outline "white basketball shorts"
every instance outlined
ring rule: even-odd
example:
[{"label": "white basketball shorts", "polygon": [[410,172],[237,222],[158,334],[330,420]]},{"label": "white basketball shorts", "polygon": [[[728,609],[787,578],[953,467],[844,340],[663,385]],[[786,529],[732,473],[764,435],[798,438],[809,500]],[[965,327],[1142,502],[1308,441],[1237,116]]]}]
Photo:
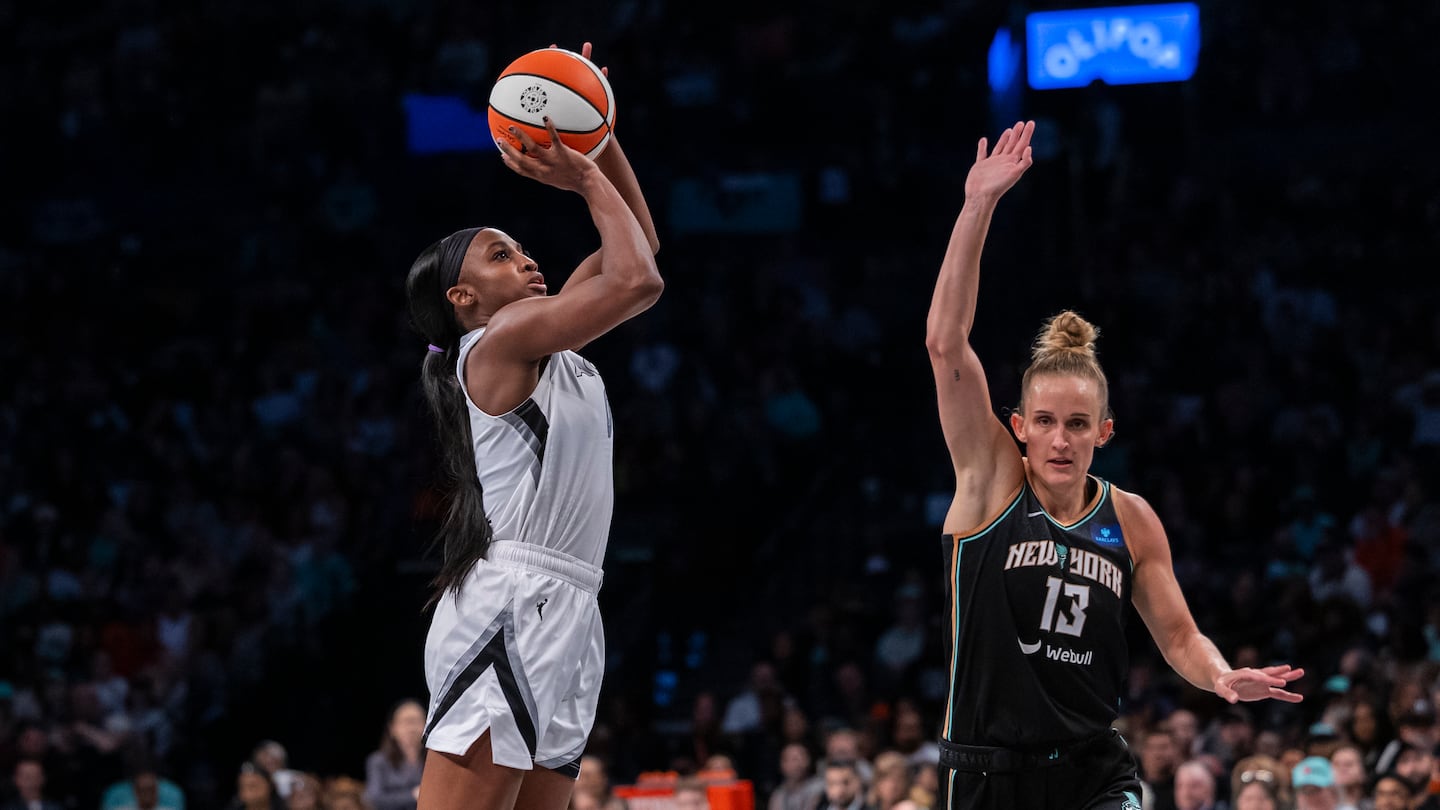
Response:
[{"label": "white basketball shorts", "polygon": [[547,768],[575,777],[595,718],[604,663],[604,635],[596,597],[603,576],[599,568],[560,552],[527,543],[494,542],[466,579],[458,599],[449,593],[436,605],[425,647],[425,669],[430,698],[424,743],[428,749],[463,756],[487,729],[491,732],[494,764],[518,769]]}]

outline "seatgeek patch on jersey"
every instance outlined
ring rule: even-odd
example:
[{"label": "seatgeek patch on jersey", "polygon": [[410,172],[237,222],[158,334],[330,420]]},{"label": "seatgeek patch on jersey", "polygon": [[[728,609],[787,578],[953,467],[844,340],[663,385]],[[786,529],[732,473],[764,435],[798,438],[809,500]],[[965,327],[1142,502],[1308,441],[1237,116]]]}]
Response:
[{"label": "seatgeek patch on jersey", "polygon": [[1119,547],[1124,545],[1124,541],[1120,526],[1117,524],[1096,525],[1091,528],[1092,540],[1100,546]]}]

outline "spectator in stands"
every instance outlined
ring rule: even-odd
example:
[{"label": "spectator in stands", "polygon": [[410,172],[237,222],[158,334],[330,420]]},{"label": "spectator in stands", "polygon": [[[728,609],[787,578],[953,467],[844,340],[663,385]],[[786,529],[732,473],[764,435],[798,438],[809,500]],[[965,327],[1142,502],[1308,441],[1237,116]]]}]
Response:
[{"label": "spectator in stands", "polygon": [[759,660],[752,664],[749,679],[744,688],[727,702],[721,722],[721,733],[728,735],[744,735],[760,731],[767,726],[773,726],[778,720],[778,714],[785,697],[773,664],[767,660]]},{"label": "spectator in stands", "polygon": [[1408,748],[1423,752],[1431,752],[1440,740],[1437,734],[1437,717],[1432,704],[1425,697],[1417,697],[1406,706],[1395,720],[1396,735],[1381,749],[1373,768],[1379,774],[1395,769],[1401,752]]},{"label": "spectator in stands", "polygon": [[868,785],[874,775],[873,766],[865,755],[862,734],[854,728],[842,727],[830,731],[826,736],[824,746],[824,760],[820,765],[821,774],[823,778],[825,766],[832,762],[842,762],[851,763],[860,775],[862,781]]},{"label": "spectator in stands", "polygon": [[587,794],[593,797],[597,803],[599,810],[628,810],[628,803],[613,792],[608,765],[604,759],[595,754],[584,754],[580,759],[580,768],[573,793]]},{"label": "spectator in stands", "polygon": [[874,649],[875,661],[883,678],[883,683],[893,685],[906,685],[904,678],[924,654],[928,635],[928,627],[924,621],[925,617],[922,585],[917,582],[905,582],[895,591],[893,619],[877,638]]},{"label": "spectator in stands", "polygon": [[863,778],[855,760],[827,759],[824,766],[824,791],[817,801],[814,810],[877,810],[866,801],[868,786]]},{"label": "spectator in stands", "polygon": [[768,805],[769,810],[810,810],[815,807],[819,797],[824,792],[824,778],[815,774],[810,751],[803,743],[792,742],[785,745],[781,752],[779,767],[781,781],[770,794]]},{"label": "spectator in stands", "polygon": [[425,709],[419,702],[412,699],[404,699],[392,706],[377,750],[368,755],[366,761],[365,799],[376,810],[412,810],[416,807],[424,756],[421,742],[425,721]]},{"label": "spectator in stands", "polygon": [[1414,810],[1414,801],[1417,795],[1412,785],[1406,780],[1393,773],[1380,774],[1375,780],[1369,794],[1373,810]]},{"label": "spectator in stands", "polygon": [[1329,761],[1322,757],[1307,757],[1293,768],[1291,783],[1295,796],[1296,810],[1335,810],[1340,800],[1340,794],[1335,782],[1332,768]]},{"label": "spectator in stands", "polygon": [[1404,743],[1395,756],[1393,767],[1386,773],[1392,773],[1409,782],[1417,797],[1427,795],[1437,764],[1437,758],[1432,750]]},{"label": "spectator in stands", "polygon": [[1344,724],[1344,731],[1350,741],[1362,753],[1362,763],[1367,771],[1374,772],[1384,748],[1393,735],[1388,728],[1388,716],[1377,708],[1371,700],[1359,699],[1352,706],[1350,715]]},{"label": "spectator in stands", "polygon": [[105,792],[100,810],[185,810],[184,792],[175,782],[161,777],[151,765],[142,763],[133,768],[130,778],[113,785]]},{"label": "spectator in stands", "polygon": [[288,764],[289,756],[285,747],[276,740],[264,740],[253,749],[251,762],[263,769],[273,784],[279,796],[283,799],[287,799],[301,772],[290,769]]},{"label": "spectator in stands", "polygon": [[1169,733],[1181,758],[1189,758],[1199,752],[1200,725],[1198,717],[1190,709],[1176,708],[1168,714],[1162,722],[1161,727]]},{"label": "spectator in stands", "polygon": [[1181,764],[1176,770],[1174,782],[1174,804],[1177,810],[1216,810],[1216,788],[1214,776],[1206,765],[1202,761],[1192,759]]},{"label": "spectator in stands", "polygon": [[1180,750],[1181,757],[1203,754],[1212,756],[1220,762],[1224,771],[1228,772],[1239,759],[1253,752],[1254,740],[1254,728],[1252,715],[1243,705],[1224,706],[1203,735],[1194,743],[1196,750],[1190,753]]},{"label": "spectator in stands", "polygon": [[1165,730],[1158,728],[1144,735],[1140,744],[1139,771],[1144,793],[1149,797],[1149,806],[1155,810],[1174,810],[1176,770],[1182,760],[1173,737]]},{"label": "spectator in stands", "polygon": [[728,753],[717,752],[712,754],[700,765],[699,772],[709,775],[713,774],[717,779],[720,775],[729,774],[728,778],[734,778],[736,771],[734,759]]},{"label": "spectator in stands", "polygon": [[1232,804],[1233,810],[1280,810],[1281,806],[1275,787],[1272,783],[1255,780],[1242,785],[1240,789],[1235,795]]},{"label": "spectator in stands", "polygon": [[1230,795],[1235,798],[1241,793],[1244,786],[1253,782],[1260,782],[1269,786],[1277,801],[1287,804],[1289,800],[1289,774],[1276,758],[1263,754],[1255,754],[1237,761],[1231,770]]},{"label": "spectator in stands", "polygon": [[322,803],[324,810],[374,810],[364,799],[364,784],[348,777],[335,777],[326,781],[323,794]]},{"label": "spectator in stands", "polygon": [[905,755],[910,765],[917,768],[935,766],[939,761],[939,750],[929,731],[921,710],[914,701],[902,700],[895,703],[890,744],[893,749]]},{"label": "spectator in stands", "polygon": [[672,757],[672,769],[679,771],[696,771],[711,754],[721,751],[725,744],[720,729],[717,700],[713,692],[704,690],[695,695],[691,705],[690,722],[688,732]]},{"label": "spectator in stands", "polygon": [[322,807],[326,810],[372,810],[364,800],[362,794],[357,792],[328,793]]},{"label": "spectator in stands", "polygon": [[322,810],[322,785],[320,779],[313,773],[301,772],[294,781],[290,794],[286,800],[286,810]]},{"label": "spectator in stands", "polygon": [[897,751],[883,751],[876,756],[874,763],[874,777],[870,784],[865,803],[879,810],[891,810],[902,803],[910,801],[914,781],[910,765],[905,756]]},{"label": "spectator in stands", "polygon": [[1329,756],[1335,783],[1340,795],[1336,810],[1358,810],[1365,801],[1366,789],[1370,779],[1365,769],[1361,752],[1353,743],[1343,742]]},{"label": "spectator in stands", "polygon": [[676,783],[674,790],[674,801],[678,810],[709,810],[708,792],[706,787],[703,783],[693,779],[682,779]]},{"label": "spectator in stands", "polygon": [[23,759],[15,765],[11,780],[14,790],[14,796],[0,806],[4,810],[64,810],[64,804],[45,796],[46,777],[43,765],[37,760]]},{"label": "spectator in stands", "polygon": [[225,810],[285,810],[285,801],[280,795],[268,771],[257,763],[249,761],[243,763],[237,775],[235,793]]}]

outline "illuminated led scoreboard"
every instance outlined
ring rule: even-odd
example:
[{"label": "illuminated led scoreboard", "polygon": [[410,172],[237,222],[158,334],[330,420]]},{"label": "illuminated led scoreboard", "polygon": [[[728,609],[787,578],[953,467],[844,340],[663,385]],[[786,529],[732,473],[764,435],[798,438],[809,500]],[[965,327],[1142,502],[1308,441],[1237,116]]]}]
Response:
[{"label": "illuminated led scoreboard", "polygon": [[1025,40],[1027,75],[1030,88],[1038,90],[1082,87],[1098,81],[1113,85],[1186,81],[1196,70],[1200,45],[1199,9],[1193,2],[1164,4],[1062,10],[1029,13],[1025,20]]}]

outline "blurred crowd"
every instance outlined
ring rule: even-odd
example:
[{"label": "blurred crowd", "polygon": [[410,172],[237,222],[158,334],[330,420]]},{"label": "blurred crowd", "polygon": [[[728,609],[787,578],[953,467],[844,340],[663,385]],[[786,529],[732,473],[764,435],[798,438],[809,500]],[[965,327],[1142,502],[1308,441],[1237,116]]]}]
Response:
[{"label": "blurred crowd", "polygon": [[462,226],[494,223],[532,247],[546,275],[560,277],[596,245],[581,203],[508,173],[492,152],[417,154],[408,148],[407,94],[484,98],[489,77],[526,49],[591,40],[618,93],[617,129],[657,215],[667,293],[654,309],[584,350],[605,375],[616,418],[617,508],[601,601],[611,652],[584,797],[618,810],[608,788],[650,770],[734,770],[774,810],[927,805],[945,684],[939,530],[952,485],[923,345],[925,308],[976,140],[1021,117],[1037,117],[1036,166],[1001,206],[989,241],[975,336],[999,410],[1014,405],[1030,336],[1048,314],[1072,306],[1099,325],[1118,431],[1094,471],[1150,499],[1169,529],[1178,577],[1199,623],[1234,663],[1303,665],[1304,704],[1229,707],[1174,677],[1136,619],[1122,729],[1141,761],[1148,807],[1249,807],[1246,788],[1280,807],[1417,807],[1440,790],[1435,761],[1440,676],[1440,318],[1433,272],[1440,257],[1440,168],[1427,159],[1421,80],[1436,73],[1440,7],[1409,7],[1403,24],[1378,0],[1200,5],[1205,37],[1198,74],[1186,84],[994,95],[985,75],[990,38],[1026,10],[964,0],[695,4],[661,1],[521,5],[395,0],[257,2],[101,0],[88,9],[0,0],[0,369],[0,805],[79,807],[408,807],[419,770],[420,658],[440,479],[417,384],[425,344],[405,324],[401,278],[424,245]]}]

